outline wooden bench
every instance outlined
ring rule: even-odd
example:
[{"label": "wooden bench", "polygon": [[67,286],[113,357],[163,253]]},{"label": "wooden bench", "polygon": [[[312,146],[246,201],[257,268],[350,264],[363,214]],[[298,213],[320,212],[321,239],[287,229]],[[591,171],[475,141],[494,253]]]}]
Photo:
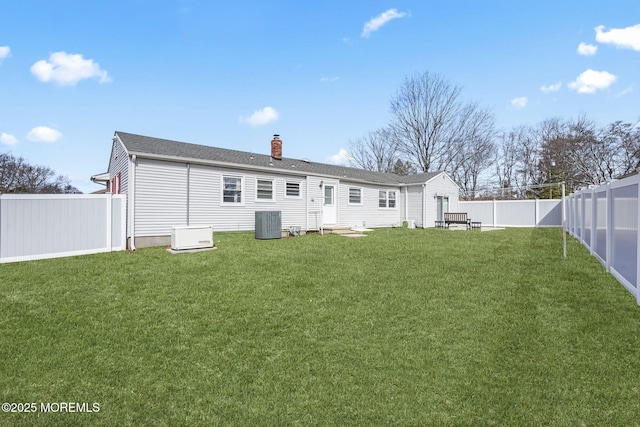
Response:
[{"label": "wooden bench", "polygon": [[464,224],[468,230],[471,228],[471,221],[469,217],[468,219],[467,213],[454,213],[448,212],[444,214],[444,220],[446,228],[449,228],[451,224]]}]

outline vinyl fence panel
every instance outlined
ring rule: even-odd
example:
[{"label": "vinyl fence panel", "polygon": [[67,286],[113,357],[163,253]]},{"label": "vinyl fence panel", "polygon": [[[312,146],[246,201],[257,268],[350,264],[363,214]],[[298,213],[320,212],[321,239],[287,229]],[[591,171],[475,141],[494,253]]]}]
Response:
[{"label": "vinyl fence panel", "polygon": [[568,209],[567,224],[567,230],[588,248],[591,252],[635,298],[640,306],[639,274],[640,240],[639,234],[640,224],[639,193],[640,189],[640,174],[625,179],[604,184],[593,189],[584,189],[569,196],[566,201]]},{"label": "vinyl fence panel", "polygon": [[126,246],[125,235],[125,196],[108,194],[90,195],[24,195],[0,194],[0,262],[12,262],[95,253],[116,250],[124,250]]},{"label": "vinyl fence panel", "polygon": [[484,225],[498,227],[562,227],[562,200],[558,199],[551,200],[504,200],[482,201],[459,201],[460,212],[467,212],[469,218],[475,221],[480,221]]}]

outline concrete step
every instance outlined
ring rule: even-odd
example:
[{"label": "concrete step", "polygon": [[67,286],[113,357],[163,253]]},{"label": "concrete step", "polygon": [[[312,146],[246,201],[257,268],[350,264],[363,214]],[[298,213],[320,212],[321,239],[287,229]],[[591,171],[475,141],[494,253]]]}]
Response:
[{"label": "concrete step", "polygon": [[337,234],[341,235],[354,234],[361,234],[357,231],[355,231],[350,228],[352,227],[346,226],[329,226],[327,227],[323,227],[324,233],[327,234]]}]

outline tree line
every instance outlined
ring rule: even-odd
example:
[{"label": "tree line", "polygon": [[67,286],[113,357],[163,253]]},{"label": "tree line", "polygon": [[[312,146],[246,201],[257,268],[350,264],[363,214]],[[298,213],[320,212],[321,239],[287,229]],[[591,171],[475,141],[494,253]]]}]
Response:
[{"label": "tree line", "polygon": [[518,126],[508,130],[498,130],[492,110],[462,99],[462,89],[452,84],[442,77],[425,72],[405,79],[390,103],[392,118],[388,125],[350,142],[351,165],[369,170],[396,173],[401,175],[424,172],[445,171],[461,186],[461,198],[533,198],[560,197],[559,182],[564,182],[568,191],[622,177],[636,171],[640,165],[640,121],[634,124],[617,121],[601,128],[583,115],[576,119],[550,118],[534,125]]},{"label": "tree line", "polygon": [[58,175],[49,167],[29,164],[23,157],[16,157],[9,153],[0,153],[0,193],[39,193],[43,194],[76,193],[81,193],[78,189],[71,185],[70,180],[66,176]]}]

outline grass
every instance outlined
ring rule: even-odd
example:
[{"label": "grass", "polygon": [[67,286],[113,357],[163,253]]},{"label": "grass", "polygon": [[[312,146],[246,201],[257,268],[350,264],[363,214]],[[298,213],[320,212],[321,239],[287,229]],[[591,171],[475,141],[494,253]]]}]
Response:
[{"label": "grass", "polygon": [[569,258],[563,260],[560,229],[511,229],[489,233],[392,229],[375,231],[361,239],[315,235],[272,241],[255,240],[250,233],[215,234],[217,250],[193,254],[171,255],[161,248],[0,265],[0,402],[10,402],[98,402],[99,413],[0,413],[0,425],[556,425],[637,425],[640,408],[640,357],[640,309],[631,295],[577,242],[569,238]]}]

